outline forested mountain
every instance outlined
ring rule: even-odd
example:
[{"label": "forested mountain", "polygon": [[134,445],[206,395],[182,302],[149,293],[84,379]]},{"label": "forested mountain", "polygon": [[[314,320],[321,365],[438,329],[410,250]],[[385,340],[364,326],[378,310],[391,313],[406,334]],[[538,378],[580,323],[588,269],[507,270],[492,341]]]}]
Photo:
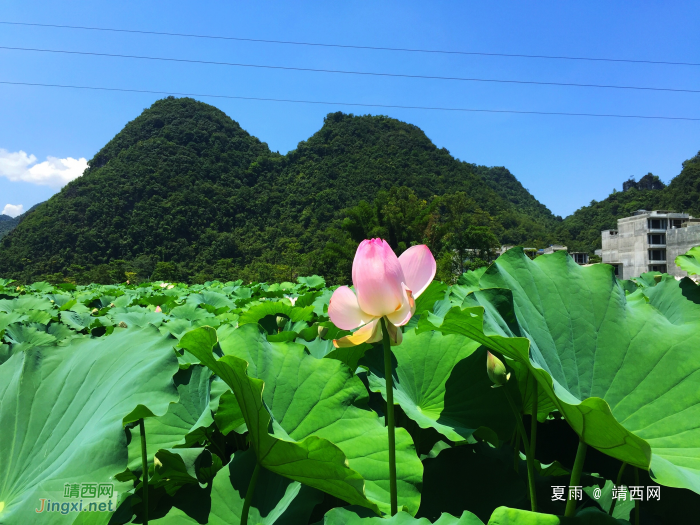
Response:
[{"label": "forested mountain", "polygon": [[42,203],[38,204],[33,206],[28,210],[22,214],[14,218],[4,214],[0,215],[0,239],[11,232],[29,212],[31,212]]},{"label": "forested mountain", "polygon": [[555,236],[572,251],[585,251],[591,253],[596,249],[601,247],[601,230],[616,228],[618,218],[630,216],[635,211],[641,209],[651,210],[662,209],[688,213],[697,217],[700,216],[700,154],[682,163],[682,172],[672,180],[669,185],[660,189],[646,189],[640,190],[633,187],[625,192],[614,192],[603,201],[594,201],[588,206],[582,207],[573,214],[564,219]]},{"label": "forested mountain", "polygon": [[13,218],[7,215],[3,214],[0,217],[0,238],[1,238],[10,232],[15,227],[18,222],[18,218]]},{"label": "forested mountain", "polygon": [[385,117],[329,114],[318,132],[285,156],[273,152],[217,108],[191,99],[170,97],[157,102],[130,123],[90,160],[87,171],[21,221],[15,230],[0,241],[0,275],[26,280],[67,278],[103,282],[155,278],[201,281],[213,278],[292,279],[298,273],[320,273],[336,283],[346,281],[357,240],[353,237],[353,208],[366,205],[372,208],[372,228],[393,228],[407,212],[414,215],[411,231],[394,232],[394,247],[400,251],[414,242],[429,242],[436,251],[451,254],[469,240],[449,234],[451,225],[487,234],[490,251],[498,242],[542,246],[555,240],[550,233],[561,223],[504,168],[488,168],[461,162],[433,144],[418,127]]}]

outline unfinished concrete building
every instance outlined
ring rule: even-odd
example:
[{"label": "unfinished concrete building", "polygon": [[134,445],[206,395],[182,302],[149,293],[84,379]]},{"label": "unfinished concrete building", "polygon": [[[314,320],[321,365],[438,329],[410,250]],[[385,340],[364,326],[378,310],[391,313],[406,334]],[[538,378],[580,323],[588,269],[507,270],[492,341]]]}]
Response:
[{"label": "unfinished concrete building", "polygon": [[688,275],[674,264],[675,258],[695,246],[700,245],[700,219],[696,219],[687,214],[661,210],[650,211],[640,209],[630,217],[618,219],[618,229],[602,231],[602,262],[613,266],[618,277],[624,279],[630,279],[650,271],[658,271],[681,277]]}]

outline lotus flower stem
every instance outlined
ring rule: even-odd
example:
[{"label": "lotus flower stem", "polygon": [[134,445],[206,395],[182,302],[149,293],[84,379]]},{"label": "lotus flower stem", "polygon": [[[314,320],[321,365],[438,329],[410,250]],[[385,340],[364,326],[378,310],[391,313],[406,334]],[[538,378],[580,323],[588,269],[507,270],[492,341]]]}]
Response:
[{"label": "lotus flower stem", "polygon": [[248,486],[241,515],[241,525],[247,525],[248,521],[250,507],[261,468],[260,463],[256,461],[256,464],[251,478]]},{"label": "lotus flower stem", "polygon": [[146,436],[144,420],[143,418],[139,420],[139,426],[141,442],[142,464],[142,485],[143,517],[143,521],[144,525],[148,525],[148,477],[149,473],[147,451]]},{"label": "lotus flower stem", "polygon": [[[574,487],[579,486],[581,474],[585,460],[587,445],[582,439],[580,439],[570,479],[569,487]],[[572,497],[571,490],[569,490],[565,512],[565,517],[573,517],[575,512],[576,504],[576,499]]]},{"label": "lotus flower stem", "polygon": [[393,385],[392,376],[393,372],[392,365],[392,354],[390,346],[390,339],[386,324],[383,316],[380,321],[382,325],[385,372],[387,409],[386,414],[388,430],[389,450],[390,488],[390,494],[391,516],[395,515],[398,511],[397,492],[396,469],[395,442],[395,425],[394,416]]},{"label": "lotus flower stem", "polygon": [[[626,466],[627,466],[627,462],[623,462],[618,473],[618,474],[616,482],[616,486],[620,486],[622,481],[622,477]],[[613,499],[612,498],[611,508],[610,506],[609,515],[613,517],[613,513],[617,500],[617,498]]]},{"label": "lotus flower stem", "polygon": [[534,460],[535,456],[536,444],[537,433],[537,429],[538,397],[538,383],[533,373],[532,378],[533,388],[532,392],[533,398],[531,406],[531,413],[532,415],[531,422],[530,453]]},{"label": "lotus flower stem", "polygon": [[[534,458],[532,453],[527,435],[520,412],[507,389],[506,387],[503,390],[510,405],[516,420],[517,427],[525,449],[528,477],[529,492],[532,512],[536,512],[537,507],[534,474]],[[519,446],[514,451],[515,458],[517,458],[519,453]]]}]

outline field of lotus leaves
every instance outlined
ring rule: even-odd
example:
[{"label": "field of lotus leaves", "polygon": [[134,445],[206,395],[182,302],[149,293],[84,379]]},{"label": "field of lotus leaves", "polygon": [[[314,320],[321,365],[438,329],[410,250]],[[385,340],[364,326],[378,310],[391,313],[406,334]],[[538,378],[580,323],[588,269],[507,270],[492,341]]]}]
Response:
[{"label": "field of lotus leaves", "polygon": [[[615,480],[596,475],[585,467],[585,450],[596,449],[638,475],[641,470],[656,485],[700,493],[700,289],[692,280],[651,273],[631,281],[617,281],[609,265],[578,266],[563,251],[531,260],[515,248],[479,271],[465,273],[453,287],[435,281],[417,298],[415,314],[403,328],[403,341],[391,347],[395,422],[396,486],[399,514],[391,515],[385,366],[381,342],[336,348],[332,341],[350,334],[331,323],[327,308],[333,291],[318,275],[278,284],[230,282],[193,285],[163,283],[76,286],[39,283],[23,286],[0,278],[0,523],[161,524],[370,525],[584,524],[636,522],[635,502],[611,497]],[[541,463],[534,454],[538,429],[564,419],[580,439],[575,464]],[[87,507],[90,485],[112,485],[114,494],[103,512]],[[487,369],[488,352],[505,364],[500,389]],[[581,498],[571,497],[553,501],[553,486],[581,486]],[[692,251],[678,262],[691,273],[700,268]]]}]

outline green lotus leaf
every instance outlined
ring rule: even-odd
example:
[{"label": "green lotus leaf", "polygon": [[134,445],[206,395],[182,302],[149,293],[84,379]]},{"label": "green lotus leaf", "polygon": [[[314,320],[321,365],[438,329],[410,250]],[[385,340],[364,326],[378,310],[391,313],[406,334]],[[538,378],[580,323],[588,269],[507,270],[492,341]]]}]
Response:
[{"label": "green lotus leaf", "polygon": [[137,311],[121,312],[110,312],[109,316],[113,321],[117,325],[123,322],[128,328],[137,327],[144,327],[150,324],[155,326],[159,326],[164,321],[165,317],[163,314],[146,310],[142,308],[138,308]]},{"label": "green lotus leaf", "polygon": [[220,293],[208,290],[204,290],[197,294],[193,294],[188,297],[188,303],[197,304],[203,304],[211,306],[218,310],[219,309],[235,309],[235,303],[225,295]]},{"label": "green lotus leaf", "polygon": [[[527,366],[518,361],[508,360],[507,364],[514,369],[515,375],[520,393],[522,405],[522,410],[524,414],[532,414],[535,389],[535,381]],[[544,422],[551,413],[558,409],[548,394],[541,388],[537,388],[537,413],[538,421]]]},{"label": "green lotus leaf", "polygon": [[[195,365],[187,369],[178,371],[173,378],[179,395],[179,401],[170,405],[163,416],[148,418],[144,422],[148,451],[148,459],[151,463],[155,454],[159,449],[169,449],[177,447],[189,447],[204,440],[207,436],[206,430],[214,422],[210,408],[212,401],[217,401],[216,394],[221,395],[222,391],[212,392],[212,374],[208,368],[199,365]],[[141,472],[142,466],[140,427],[131,428],[131,440],[129,444],[129,469],[134,472]]]},{"label": "green lotus leaf", "polygon": [[10,346],[5,344],[0,344],[0,364],[4,363],[7,359],[8,360],[11,355],[11,353]]},{"label": "green lotus leaf", "polygon": [[53,290],[53,285],[50,284],[46,282],[36,282],[30,285],[29,284],[29,288],[33,290],[41,293],[45,293]]},{"label": "green lotus leaf", "polygon": [[44,297],[54,302],[55,306],[62,307],[68,303],[72,301],[72,297],[67,294],[48,294]]},{"label": "green lotus leaf", "polygon": [[214,417],[215,421],[220,432],[225,436],[233,431],[242,434],[248,431],[245,425],[245,419],[235,396],[232,392],[227,391],[219,398],[219,404]]},{"label": "green lotus leaf", "polygon": [[14,312],[21,314],[27,313],[33,310],[37,310],[50,311],[54,309],[54,305],[48,298],[41,296],[33,296],[29,295],[10,300],[4,299],[0,300],[0,310],[7,313]]},{"label": "green lotus leaf", "polygon": [[325,287],[326,285],[325,279],[323,277],[316,275],[305,277],[298,277],[297,282],[306,286],[311,289],[319,289]]},{"label": "green lotus leaf", "polygon": [[46,326],[35,324],[30,326],[37,328],[38,331],[42,331],[56,338],[56,344],[65,344],[71,339],[77,337],[84,337],[84,334],[77,333],[63,324],[53,322]]},{"label": "green lotus leaf", "polygon": [[[356,504],[372,509],[379,514],[378,506],[365,497],[365,484],[362,476],[348,466],[348,459],[338,447],[326,439],[311,434],[298,442],[289,436],[278,437],[269,433],[268,428],[276,428],[263,399],[264,382],[247,374],[248,362],[231,355],[225,355],[217,360],[212,352],[212,347],[208,342],[217,336],[212,328],[206,327],[196,329],[199,333],[208,332],[209,337],[202,334],[195,339],[201,343],[188,345],[188,350],[226,382],[233,391],[240,406],[249,431],[249,441],[261,466],[270,471],[321,490],[352,504]],[[258,328],[251,326],[256,332]]]},{"label": "green lotus leaf", "polygon": [[60,321],[70,328],[77,331],[81,331],[91,326],[96,319],[89,312],[83,313],[79,313],[72,311],[64,311],[60,313]]},{"label": "green lotus leaf", "polygon": [[166,323],[163,323],[160,327],[161,333],[169,333],[175,337],[179,339],[187,332],[192,329],[192,324],[189,320],[185,319],[172,319]]},{"label": "green lotus leaf", "polygon": [[164,449],[158,450],[155,456],[159,463],[152,470],[149,481],[149,487],[158,488],[163,486],[168,494],[173,495],[184,485],[189,484],[198,484],[195,462],[205,449],[200,448],[188,448],[186,449]]},{"label": "green lotus leaf", "polygon": [[82,513],[78,513],[75,519],[72,523],[72,525],[108,525],[113,513],[109,512],[86,512]]},{"label": "green lotus leaf", "polygon": [[[323,521],[316,525],[431,525],[431,522],[425,518],[415,518],[405,512],[399,512],[394,516],[387,518],[382,518],[367,516],[361,509],[345,508],[334,508],[325,515]],[[480,519],[470,512],[464,511],[461,517],[457,518],[449,514],[443,513],[438,520],[434,522],[434,525],[484,525]]]},{"label": "green lotus leaf", "polygon": [[260,320],[269,315],[284,315],[293,323],[300,321],[309,321],[313,316],[313,307],[309,306],[302,308],[293,307],[280,301],[264,301],[262,303],[252,306],[240,315],[239,320],[239,325],[254,323],[258,323]]},{"label": "green lotus leaf", "polygon": [[[446,314],[439,328],[444,333],[460,333],[525,364],[573,428],[587,443],[612,456],[641,468],[649,469],[653,480],[665,485],[688,488],[700,493],[700,428],[695,424],[700,414],[700,307],[686,295],[688,284],[664,278],[655,286],[627,295],[606,265],[580,267],[563,252],[531,260],[520,251],[511,250],[499,258],[483,275],[479,285],[485,290],[471,294],[482,306],[462,309],[455,307]],[[419,330],[435,328],[435,323],[421,319]]]},{"label": "green lotus leaf", "polygon": [[[300,441],[311,435],[322,437],[336,444],[348,458],[349,466],[361,474],[365,480],[365,492],[368,499],[378,504],[383,511],[389,512],[388,445],[388,430],[375,412],[369,410],[367,392],[361,380],[346,366],[334,359],[317,359],[305,353],[302,345],[267,342],[254,325],[245,325],[237,330],[220,329],[220,346],[225,355],[232,355],[249,362],[248,375],[265,381],[264,400],[274,419],[291,439]],[[396,448],[398,499],[399,508],[405,506],[414,515],[420,505],[420,488],[422,481],[422,467],[411,438],[404,428],[396,428]]]},{"label": "green lotus leaf", "polygon": [[56,340],[55,336],[37,328],[37,327],[18,324],[14,324],[7,327],[5,334],[5,339],[9,342],[13,344],[13,353],[25,351],[38,346],[49,346],[54,344]]},{"label": "green lotus leaf", "polygon": [[28,314],[21,314],[17,312],[4,313],[0,312],[0,332],[6,328],[10,325],[14,323],[20,323],[28,320]]},{"label": "green lotus leaf", "polygon": [[433,281],[415,301],[416,305],[415,313],[419,314],[427,310],[432,310],[433,307],[436,301],[443,300],[448,288],[446,284],[438,281]]},{"label": "green lotus leaf", "polygon": [[320,295],[314,300],[313,305],[313,310],[316,315],[320,317],[325,315],[327,318],[327,313],[328,307],[333,290],[328,289],[324,289]]},{"label": "green lotus leaf", "polygon": [[[341,348],[336,348],[333,344],[333,340],[349,334],[351,332],[340,330],[329,322],[312,326],[300,332],[301,337],[298,337],[294,340],[307,348],[309,354],[319,359],[326,358],[338,360],[346,364],[351,371],[355,372],[359,361],[372,346],[368,344],[362,344],[354,346]],[[327,332],[323,337],[317,336],[319,326],[323,326],[328,323]],[[310,334],[309,341],[303,338]],[[271,340],[268,335],[268,340]]]},{"label": "green lotus leaf", "polygon": [[700,246],[698,247],[694,247],[684,254],[677,256],[674,263],[690,275],[695,275],[700,274]]},{"label": "green lotus leaf", "polygon": [[[610,508],[613,500],[613,491],[614,483],[610,480],[604,480],[604,483],[601,483],[596,486],[584,487],[583,490],[589,497],[594,497],[594,492],[597,487],[601,489],[600,495],[595,498],[597,502],[605,512],[609,513]],[[635,506],[635,502],[631,497],[629,489],[623,485],[617,489],[623,489],[625,494],[624,499],[618,497],[612,516],[617,519],[626,520],[630,520],[630,514]]]},{"label": "green lotus leaf", "polygon": [[123,426],[137,406],[153,414],[164,414],[170,403],[178,400],[172,378],[179,366],[172,350],[174,339],[161,336],[154,327],[141,330],[122,331],[105,338],[79,338],[62,347],[36,348],[14,355],[0,367],[0,472],[0,501],[5,504],[0,516],[1,523],[45,523],[45,516],[34,511],[39,498],[63,497],[64,483],[94,482],[99,483],[116,483],[112,475],[124,470],[127,464],[127,443]]},{"label": "green lotus leaf", "polygon": [[35,323],[39,324],[46,325],[54,318],[52,312],[40,310],[34,310],[26,313],[26,322],[31,323]]},{"label": "green lotus leaf", "polygon": [[[249,511],[249,523],[267,525],[295,525],[307,523],[313,508],[323,500],[322,492],[269,471],[262,469],[259,475]],[[227,466],[219,471],[213,481],[210,497],[210,508],[204,517],[209,525],[227,525],[240,523],[242,509],[247,490],[255,465],[255,454],[250,450],[236,452]],[[158,525],[193,525],[201,522],[201,503],[197,508],[179,503],[186,488],[177,494],[176,504],[165,517],[152,522]]]},{"label": "green lotus leaf", "polygon": [[466,272],[460,276],[457,282],[450,290],[450,294],[459,304],[471,292],[479,290],[479,281],[481,277],[487,269],[487,267],[482,267],[475,270]]},{"label": "green lotus leaf", "polygon": [[158,450],[155,457],[159,460],[155,467],[151,469],[151,476],[149,480],[149,486],[156,488],[163,487],[168,494],[172,496],[184,485],[199,485],[211,482],[216,474],[222,467],[221,459],[215,454],[204,448],[179,448],[175,449],[164,449]]},{"label": "green lotus leaf", "polygon": [[487,525],[617,525],[628,524],[627,521],[618,520],[594,508],[585,509],[573,517],[568,518],[547,514],[538,513],[505,507],[501,507],[495,510]]},{"label": "green lotus leaf", "polygon": [[170,312],[171,316],[177,319],[186,319],[192,321],[216,317],[214,314],[209,312],[203,308],[199,308],[197,304],[187,303],[184,305],[175,307]]},{"label": "green lotus leaf", "polygon": [[[452,441],[468,441],[479,427],[489,427],[502,439],[510,439],[515,428],[515,419],[502,388],[493,388],[486,369],[486,351],[479,343],[460,335],[443,335],[434,331],[417,334],[412,330],[405,333],[402,344],[391,348],[396,361],[394,377],[394,402],[400,405],[406,415],[415,421],[422,428],[433,428]],[[362,360],[363,365],[368,365],[371,372],[368,376],[370,388],[381,393],[386,400],[386,385],[384,371],[383,350],[378,346]],[[519,398],[516,380],[506,385],[514,399]]]}]

